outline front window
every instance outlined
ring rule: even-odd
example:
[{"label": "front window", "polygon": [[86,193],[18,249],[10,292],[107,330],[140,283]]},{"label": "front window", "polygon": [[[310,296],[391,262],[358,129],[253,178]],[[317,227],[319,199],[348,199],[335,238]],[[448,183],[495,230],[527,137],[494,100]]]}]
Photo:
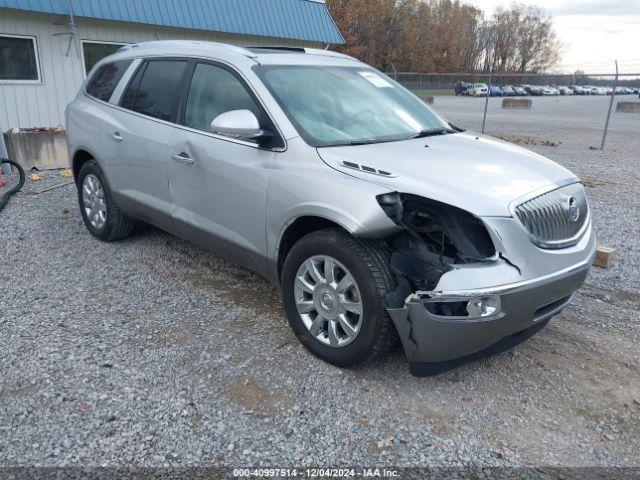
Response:
[{"label": "front window", "polygon": [[211,133],[211,122],[219,115],[226,112],[237,110],[249,110],[258,118],[261,125],[266,123],[265,115],[261,109],[254,100],[249,92],[235,75],[224,68],[209,64],[201,63],[196,66],[188,93],[185,111],[185,126]]},{"label": "front window", "polygon": [[421,101],[401,86],[379,72],[366,67],[296,66],[260,66],[255,69],[306,142],[315,147],[392,141],[410,138],[421,132],[436,129],[450,129],[449,125]]}]

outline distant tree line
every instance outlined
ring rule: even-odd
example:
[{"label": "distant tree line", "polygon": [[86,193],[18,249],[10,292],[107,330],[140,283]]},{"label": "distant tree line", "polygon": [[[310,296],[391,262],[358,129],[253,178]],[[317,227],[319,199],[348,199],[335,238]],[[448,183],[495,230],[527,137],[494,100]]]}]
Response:
[{"label": "distant tree line", "polygon": [[523,73],[545,71],[559,60],[560,44],[553,29],[550,16],[538,7],[513,3],[509,8],[499,8],[491,18],[486,18],[483,11],[469,4],[454,0],[326,0],[332,15],[348,44],[335,48],[385,71],[442,72],[504,72]]}]

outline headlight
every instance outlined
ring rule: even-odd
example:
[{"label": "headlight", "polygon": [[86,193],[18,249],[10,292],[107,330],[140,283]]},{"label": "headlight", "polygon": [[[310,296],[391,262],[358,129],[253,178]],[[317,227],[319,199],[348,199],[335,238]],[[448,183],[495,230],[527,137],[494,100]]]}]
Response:
[{"label": "headlight", "polygon": [[487,260],[495,256],[496,250],[485,225],[479,218],[468,212],[459,208],[415,195],[394,192],[380,195],[376,199],[387,215],[399,226],[403,227],[410,235],[420,238],[432,253],[441,257],[441,264],[469,263]]}]

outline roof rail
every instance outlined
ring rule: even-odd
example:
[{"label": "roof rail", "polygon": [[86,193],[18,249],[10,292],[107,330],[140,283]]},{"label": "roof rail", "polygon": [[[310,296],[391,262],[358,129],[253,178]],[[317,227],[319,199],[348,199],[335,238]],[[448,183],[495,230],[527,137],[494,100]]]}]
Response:
[{"label": "roof rail", "polygon": [[244,48],[228,44],[216,42],[189,40],[160,40],[158,41],[152,41],[136,43],[123,46],[118,51],[123,51],[135,49],[150,49],[168,47],[181,47],[185,48],[191,46],[199,46],[205,48],[214,49],[220,51],[225,51],[232,52],[251,58],[255,58],[256,54]]},{"label": "roof rail", "polygon": [[305,48],[305,52],[309,54],[325,56],[354,60],[355,61],[360,61],[355,58],[351,56],[342,53],[329,50],[309,48]]},{"label": "roof rail", "polygon": [[292,52],[305,53],[305,48],[303,47],[276,46],[275,46],[253,46],[249,47],[246,47],[250,50],[254,50],[263,51],[261,50],[270,51],[268,50],[277,51]]},{"label": "roof rail", "polygon": [[276,51],[296,53],[304,53],[314,55],[326,56],[330,57],[348,59],[358,61],[357,59],[348,55],[333,51],[327,50],[300,47],[278,46],[252,46],[246,48],[254,52],[267,51]]}]

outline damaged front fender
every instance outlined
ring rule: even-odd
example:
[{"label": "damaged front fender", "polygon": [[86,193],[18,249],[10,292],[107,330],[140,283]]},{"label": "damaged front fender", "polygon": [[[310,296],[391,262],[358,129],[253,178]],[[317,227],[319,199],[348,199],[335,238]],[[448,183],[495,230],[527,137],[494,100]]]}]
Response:
[{"label": "damaged front fender", "polygon": [[[401,228],[399,232],[385,239],[390,251],[390,263],[397,280],[397,288],[385,296],[386,306],[401,339],[412,373],[419,375],[438,373],[476,358],[483,353],[490,354],[518,343],[542,328],[548,319],[568,304],[574,291],[582,285],[588,270],[587,263],[553,281],[520,285],[521,269],[498,250],[486,225],[481,219],[461,209],[410,194],[391,193],[379,196],[378,201],[387,215]],[[439,291],[435,289],[439,285],[476,285],[476,284],[514,286],[509,288]]]},{"label": "damaged front fender", "polygon": [[394,192],[377,196],[378,202],[387,215],[402,230],[386,239],[391,254],[390,258],[391,268],[398,279],[398,289],[388,294],[385,300],[388,308],[400,308],[411,293],[420,290],[433,290],[443,275],[458,265],[496,261],[496,250],[490,235],[481,219],[464,210],[429,199],[413,195]]}]

